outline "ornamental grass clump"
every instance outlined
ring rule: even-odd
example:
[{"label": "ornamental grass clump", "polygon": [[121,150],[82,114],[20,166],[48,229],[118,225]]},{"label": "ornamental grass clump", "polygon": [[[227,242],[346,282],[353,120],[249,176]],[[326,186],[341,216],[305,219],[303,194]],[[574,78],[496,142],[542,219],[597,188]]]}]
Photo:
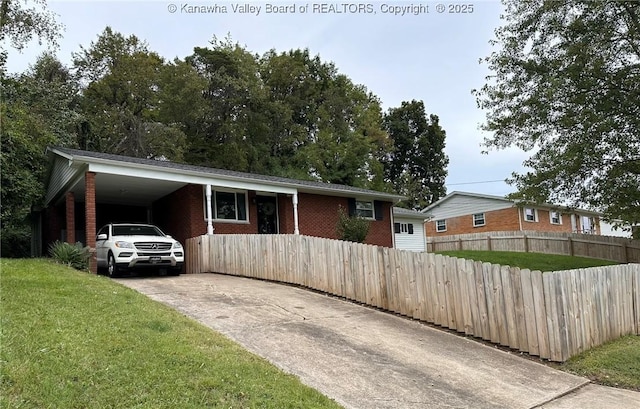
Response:
[{"label": "ornamental grass clump", "polygon": [[58,241],[56,241],[49,246],[49,254],[57,263],[64,264],[79,270],[88,270],[89,266],[89,260],[90,256],[89,247],[83,247],[80,241],[74,244]]}]

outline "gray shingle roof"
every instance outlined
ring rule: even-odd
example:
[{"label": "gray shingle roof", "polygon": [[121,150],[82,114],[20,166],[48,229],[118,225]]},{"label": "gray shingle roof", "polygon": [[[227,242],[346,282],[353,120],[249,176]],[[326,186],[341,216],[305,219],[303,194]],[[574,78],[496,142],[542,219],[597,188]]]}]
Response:
[{"label": "gray shingle roof", "polygon": [[234,180],[239,180],[255,182],[265,182],[282,186],[296,187],[305,190],[312,190],[331,191],[337,193],[356,195],[373,196],[380,198],[385,198],[391,201],[401,200],[405,198],[399,195],[365,189],[343,185],[301,180],[220,169],[218,169],[159,160],[138,158],[112,154],[88,151],[63,147],[53,147],[49,150],[54,150],[79,159],[84,158],[89,160],[94,159],[102,161],[110,161],[128,163],[140,165],[158,170],[164,169],[168,171],[172,170],[194,172],[204,176],[209,175]]}]

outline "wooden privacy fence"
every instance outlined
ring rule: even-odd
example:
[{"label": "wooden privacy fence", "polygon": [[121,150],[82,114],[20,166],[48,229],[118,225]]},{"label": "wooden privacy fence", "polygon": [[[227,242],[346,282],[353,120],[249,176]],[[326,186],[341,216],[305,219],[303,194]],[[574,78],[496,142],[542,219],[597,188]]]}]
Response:
[{"label": "wooden privacy fence", "polygon": [[300,285],[451,329],[554,361],[562,362],[579,352],[629,333],[640,334],[640,265],[633,264],[544,273],[427,253],[421,253],[298,235],[211,235],[188,239],[186,245],[187,273],[218,272]]},{"label": "wooden privacy fence", "polygon": [[588,257],[616,261],[622,263],[640,263],[640,241],[619,237],[582,234],[526,231],[522,232],[504,231],[498,232],[472,233],[468,234],[427,237],[427,252],[435,252],[457,250],[477,250],[500,251],[530,252]]}]

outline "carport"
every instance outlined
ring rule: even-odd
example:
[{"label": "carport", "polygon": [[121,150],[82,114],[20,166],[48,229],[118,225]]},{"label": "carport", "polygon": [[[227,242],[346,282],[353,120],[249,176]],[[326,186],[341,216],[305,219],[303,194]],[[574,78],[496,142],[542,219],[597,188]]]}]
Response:
[{"label": "carport", "polygon": [[[35,256],[40,256],[48,243],[58,240],[74,243],[78,241],[94,250],[96,229],[109,222],[154,223],[182,242],[193,236],[213,232],[211,194],[212,185],[217,188],[250,190],[254,192],[267,190],[267,194],[281,194],[290,197],[297,231],[297,189],[278,186],[267,186],[243,180],[234,180],[233,175],[206,173],[201,168],[164,161],[134,158],[63,148],[48,148],[50,164],[44,208],[34,213],[34,229],[36,241],[32,247]],[[190,222],[196,213],[199,217],[198,223]],[[90,267],[95,273],[95,261]]]}]

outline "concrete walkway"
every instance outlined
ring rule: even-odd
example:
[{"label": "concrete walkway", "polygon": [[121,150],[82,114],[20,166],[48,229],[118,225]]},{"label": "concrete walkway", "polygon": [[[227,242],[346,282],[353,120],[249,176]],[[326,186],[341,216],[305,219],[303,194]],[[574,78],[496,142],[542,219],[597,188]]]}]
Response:
[{"label": "concrete walkway", "polygon": [[174,308],[225,335],[289,373],[295,374],[306,384],[334,399],[346,408],[421,408],[526,408],[565,409],[570,408],[593,409],[600,408],[640,409],[640,393],[593,385],[587,379],[571,375],[452,334],[425,326],[417,322],[302,289],[268,282],[214,274],[200,274],[175,277],[125,278],[117,281]]}]

